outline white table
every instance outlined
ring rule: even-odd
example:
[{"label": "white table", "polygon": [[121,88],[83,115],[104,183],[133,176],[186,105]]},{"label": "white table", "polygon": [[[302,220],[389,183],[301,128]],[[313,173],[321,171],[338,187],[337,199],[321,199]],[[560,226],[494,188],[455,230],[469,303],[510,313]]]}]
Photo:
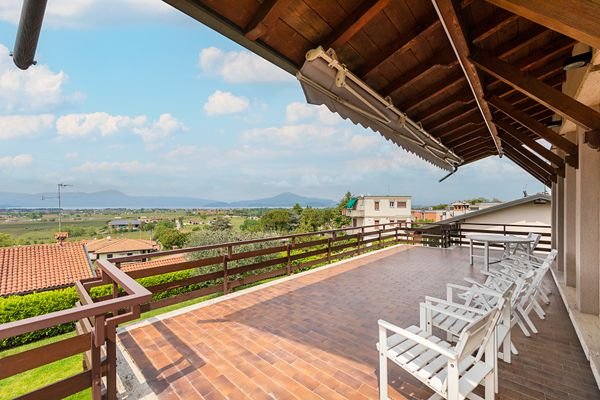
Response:
[{"label": "white table", "polygon": [[489,272],[489,245],[495,243],[500,243],[504,245],[505,256],[509,254],[510,244],[527,244],[528,253],[531,253],[531,245],[534,240],[524,237],[519,237],[510,235],[488,234],[470,234],[466,236],[469,241],[469,246],[470,250],[469,257],[470,265],[473,265],[473,261],[474,257],[480,257],[473,254],[473,242],[479,242],[484,244],[484,270]]}]

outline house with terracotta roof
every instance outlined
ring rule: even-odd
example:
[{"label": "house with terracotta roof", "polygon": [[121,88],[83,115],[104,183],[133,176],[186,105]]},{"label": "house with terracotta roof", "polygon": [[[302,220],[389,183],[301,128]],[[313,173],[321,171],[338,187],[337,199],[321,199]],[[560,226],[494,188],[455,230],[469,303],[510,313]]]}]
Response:
[{"label": "house with terracotta roof", "polygon": [[158,251],[160,246],[154,241],[150,240],[123,238],[116,238],[107,237],[107,238],[89,241],[85,243],[85,247],[91,261],[94,261],[100,259],[109,259],[128,256],[146,254]]},{"label": "house with terracotta roof", "polygon": [[0,296],[15,295],[67,287],[72,285],[75,281],[92,277],[93,272],[82,243],[78,242],[63,242],[65,243],[41,244],[0,248]]}]

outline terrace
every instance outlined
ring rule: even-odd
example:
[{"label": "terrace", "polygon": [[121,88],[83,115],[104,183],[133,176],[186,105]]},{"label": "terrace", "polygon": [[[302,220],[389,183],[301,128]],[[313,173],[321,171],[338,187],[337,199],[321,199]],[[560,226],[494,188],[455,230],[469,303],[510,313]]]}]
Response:
[{"label": "terrace", "polygon": [[[600,5],[588,0],[564,2],[557,0],[490,0],[482,1],[420,0],[326,1],[299,0],[231,1],[164,0],[171,5],[298,77],[309,103],[323,105],[358,124],[369,127],[397,145],[452,173],[462,166],[493,155],[505,156],[552,190],[553,220],[550,237],[543,244],[559,250],[547,320],[539,322],[540,333],[531,339],[514,332],[521,354],[509,365],[500,364],[500,399],[597,399],[600,395],[593,376],[599,370],[598,317],[600,310],[600,255],[597,244],[600,233],[600,92],[599,87]],[[77,283],[80,302],[76,308],[0,326],[0,339],[76,320],[79,336],[0,360],[0,379],[75,354],[84,353],[84,372],[29,394],[26,398],[63,397],[91,386],[93,398],[117,398],[117,375],[128,385],[127,362],[117,364],[117,343],[140,370],[138,382],[148,381],[134,396],[229,398],[372,398],[376,396],[376,319],[385,318],[402,325],[416,322],[418,301],[426,294],[442,295],[444,284],[470,276],[481,278],[468,264],[464,248],[448,249],[461,242],[468,227],[444,226],[429,230],[399,226],[385,226],[370,232],[351,230],[279,237],[267,242],[230,243],[154,255],[193,254],[189,260],[151,270],[121,271],[119,266],[136,258],[97,262],[101,276]],[[14,54],[15,64],[24,69],[32,65],[46,2],[26,0]],[[141,311],[221,292],[228,296],[221,301],[115,332],[118,325],[138,318]],[[430,394],[420,383],[392,368],[392,397],[423,398]],[[243,287],[390,245],[400,246],[354,258],[342,264],[250,290]],[[161,273],[197,269],[201,273],[144,289],[135,279]],[[193,285],[195,289],[174,297],[157,298],[156,294]],[[94,287],[111,286],[110,295],[92,297]],[[243,262],[261,256],[259,261]]]}]

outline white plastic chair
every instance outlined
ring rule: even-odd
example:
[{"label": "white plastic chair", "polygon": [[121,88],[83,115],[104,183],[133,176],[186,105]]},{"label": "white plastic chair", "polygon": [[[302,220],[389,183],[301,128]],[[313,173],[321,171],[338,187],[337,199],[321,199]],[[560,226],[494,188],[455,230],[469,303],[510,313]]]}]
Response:
[{"label": "white plastic chair", "polygon": [[[498,309],[494,308],[467,325],[460,335],[455,347],[435,336],[430,335],[419,327],[414,326],[404,329],[383,320],[379,320],[379,341],[377,346],[379,351],[379,400],[388,400],[388,360],[392,361],[436,392],[430,399],[460,400],[465,399],[493,400],[495,396],[496,347],[493,333],[500,314]],[[476,395],[472,391],[482,383],[485,387],[485,398]],[[392,333],[388,338],[388,331]]]}]

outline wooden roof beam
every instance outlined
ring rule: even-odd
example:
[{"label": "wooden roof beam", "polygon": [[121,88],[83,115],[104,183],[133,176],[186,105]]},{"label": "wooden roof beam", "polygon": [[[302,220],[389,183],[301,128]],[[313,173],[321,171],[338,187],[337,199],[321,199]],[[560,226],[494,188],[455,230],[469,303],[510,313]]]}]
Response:
[{"label": "wooden roof beam", "polygon": [[458,92],[445,99],[445,101],[440,101],[430,108],[426,110],[426,113],[420,113],[414,116],[415,120],[423,122],[427,120],[435,117],[439,117],[440,113],[442,113],[457,103],[464,104],[462,105],[470,104],[474,102],[474,98],[470,93]]},{"label": "wooden roof beam", "polygon": [[563,0],[485,0],[488,2],[518,15],[596,48],[600,50],[600,8],[597,1],[593,0],[571,0],[567,2]]},{"label": "wooden roof beam", "polygon": [[452,135],[441,139],[446,146],[453,147],[471,140],[475,138],[482,140],[489,136],[488,132],[486,127],[482,126],[477,126],[475,129],[468,133]]},{"label": "wooden roof beam", "polygon": [[473,43],[477,44],[491,36],[518,19],[518,15],[508,12],[504,10],[499,10],[499,12],[493,13],[492,17],[484,21],[474,28],[472,33]]},{"label": "wooden roof beam", "polygon": [[507,146],[511,147],[518,153],[545,172],[547,174],[555,177],[557,173],[553,166],[546,161],[530,150],[522,146],[521,142],[507,135],[502,135],[503,144]]},{"label": "wooden roof beam", "polygon": [[473,156],[469,157],[463,157],[464,162],[463,166],[465,164],[471,163],[490,156],[496,154],[495,147],[493,148],[495,149],[486,151],[480,154],[477,154]]},{"label": "wooden roof beam", "polygon": [[344,23],[333,31],[323,42],[323,46],[326,50],[331,47],[336,48],[346,43],[363,28],[389,4],[391,0],[367,0],[361,4],[346,18]]},{"label": "wooden roof beam", "polygon": [[258,10],[252,19],[245,28],[244,33],[245,37],[251,40],[256,40],[260,37],[267,32],[268,28],[267,24],[263,23],[274,16],[274,10],[278,0],[264,0],[262,4],[259,6]]},{"label": "wooden roof beam", "polygon": [[461,66],[469,84],[486,125],[493,139],[499,155],[502,155],[502,148],[495,125],[492,122],[492,114],[489,106],[484,98],[484,88],[475,66],[469,62],[468,58],[470,53],[470,44],[456,4],[451,0],[432,0],[434,6],[441,20],[449,40],[458,58]]},{"label": "wooden roof beam", "polygon": [[431,131],[437,131],[444,128],[446,126],[466,118],[470,118],[473,114],[480,115],[479,110],[475,107],[469,107],[466,109],[464,107],[456,110],[431,124],[425,126],[426,130]]},{"label": "wooden roof beam", "polygon": [[454,146],[452,149],[455,153],[459,153],[464,154],[472,149],[477,148],[484,146],[492,145],[493,147],[493,143],[490,137],[486,136],[485,138],[479,138],[475,137],[469,140],[463,142],[458,145]]},{"label": "wooden roof beam", "polygon": [[428,60],[419,64],[419,66],[410,70],[399,78],[391,82],[380,91],[385,96],[389,96],[398,90],[420,78],[434,69],[440,68],[447,69],[453,68],[458,63],[453,53],[447,52],[441,55],[439,54],[435,54]]},{"label": "wooden roof beam", "polygon": [[500,80],[511,86],[522,93],[573,122],[590,130],[600,130],[600,113],[569,96],[539,80],[525,73],[521,72],[519,68],[498,59],[489,53],[480,49],[473,51],[469,59],[480,68]]},{"label": "wooden roof beam", "polygon": [[466,126],[471,125],[482,125],[480,114],[474,113],[470,113],[468,117],[458,120],[456,120],[442,128],[434,129],[428,129],[429,132],[439,137],[443,137],[462,129]]},{"label": "wooden roof beam", "polygon": [[407,34],[398,40],[392,42],[391,45],[384,49],[373,57],[368,63],[356,71],[356,75],[363,77],[367,75],[371,72],[378,66],[399,54],[407,50],[420,38],[430,34],[441,26],[439,19],[435,18],[425,25],[425,27],[419,30],[412,30],[406,33]]},{"label": "wooden roof beam", "polygon": [[520,110],[514,108],[511,104],[496,96],[491,96],[487,101],[497,109],[528,129],[564,151],[570,155],[578,155],[577,145],[566,138],[560,135]]},{"label": "wooden roof beam", "polygon": [[548,149],[524,133],[518,130],[511,125],[503,121],[498,121],[494,120],[494,123],[506,133],[532,150],[553,164],[558,168],[564,167],[564,159],[558,155],[549,149]]},{"label": "wooden roof beam", "polygon": [[483,145],[478,148],[475,148],[470,150],[463,153],[463,159],[466,158],[470,158],[474,156],[476,156],[482,153],[486,153],[489,151],[493,153],[495,149],[493,142],[488,146],[483,146]]},{"label": "wooden roof beam", "polygon": [[429,87],[424,91],[410,98],[410,101],[400,104],[398,108],[406,112],[408,112],[434,97],[464,82],[464,75],[459,71],[454,71],[451,75],[436,84]]},{"label": "wooden roof beam", "polygon": [[551,186],[551,181],[549,178],[542,175],[523,162],[521,158],[516,156],[513,152],[511,147],[505,154],[508,158],[530,175],[532,176],[545,185],[549,187]]}]

